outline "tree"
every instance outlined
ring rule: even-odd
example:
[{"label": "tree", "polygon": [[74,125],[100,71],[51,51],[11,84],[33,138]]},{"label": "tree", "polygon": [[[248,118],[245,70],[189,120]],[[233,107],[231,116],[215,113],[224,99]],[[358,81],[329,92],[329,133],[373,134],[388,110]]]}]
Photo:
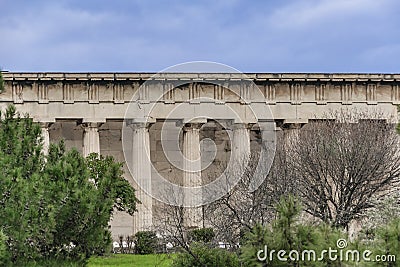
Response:
[{"label": "tree", "polygon": [[85,159],[74,149],[66,151],[63,143],[50,145],[48,156],[42,154],[42,142],[40,126],[32,121],[28,116],[21,117],[16,111],[14,106],[9,106],[4,114],[0,114],[0,167],[2,171],[0,175],[0,219],[0,227],[8,238],[7,242],[12,261],[16,264],[24,265],[24,261],[44,261],[50,259],[65,259],[75,261],[83,261],[93,254],[100,254],[108,250],[111,242],[108,224],[114,208],[133,214],[136,209],[137,200],[132,187],[122,176],[121,164],[114,161],[112,157],[105,157],[94,154]]},{"label": "tree", "polygon": [[[241,248],[241,259],[245,267],[246,266],[342,266],[339,260],[333,262],[327,257],[317,261],[321,255],[321,251],[330,247],[336,247],[336,243],[338,239],[342,238],[346,235],[337,229],[323,223],[317,224],[302,222],[299,217],[302,210],[300,202],[296,197],[289,195],[282,198],[275,206],[277,216],[271,223],[264,225],[257,224],[250,231],[246,233],[243,246]],[[275,252],[282,251],[286,251],[284,257],[286,261],[279,258]],[[314,253],[303,254],[304,251],[313,251]],[[298,253],[290,254],[293,251]],[[305,255],[304,257],[299,255]]]},{"label": "tree", "polygon": [[350,221],[359,218],[371,205],[371,198],[378,194],[382,194],[398,185],[400,173],[400,154],[398,148],[399,140],[393,125],[380,120],[381,114],[368,112],[351,112],[346,110],[329,114],[327,119],[310,123],[303,127],[289,143],[290,147],[290,157],[299,187],[298,193],[303,200],[306,212],[330,224],[342,227],[347,227]]},{"label": "tree", "polygon": [[400,192],[398,191],[382,196],[374,196],[371,201],[372,207],[365,211],[363,225],[364,230],[368,233],[373,232],[378,228],[383,225],[387,225],[394,218],[400,218]]},{"label": "tree", "polygon": [[154,226],[164,243],[171,243],[174,247],[178,247],[183,249],[196,258],[197,257],[192,251],[190,247],[190,241],[188,235],[189,229],[185,226],[184,219],[185,209],[183,206],[175,205],[170,205],[163,203],[157,209],[157,214],[161,215],[157,221],[154,221]]},{"label": "tree", "polygon": [[[294,194],[296,188],[294,179],[292,174],[293,170],[288,167],[289,163],[287,155],[287,149],[283,141],[284,137],[283,132],[277,135],[276,153],[271,170],[268,173],[267,164],[261,163],[261,169],[260,174],[266,177],[261,177],[263,181],[261,185],[254,191],[249,191],[249,186],[254,179],[254,172],[259,160],[259,151],[252,151],[252,155],[246,160],[240,160],[231,165],[231,169],[226,169],[226,166],[222,163],[217,167],[221,169],[215,173],[223,173],[225,169],[225,175],[220,179],[224,179],[226,188],[232,188],[223,197],[209,204],[203,206],[204,214],[204,227],[208,227],[213,230],[213,241],[215,246],[217,242],[223,242],[229,249],[234,251],[238,249],[244,234],[252,229],[255,225],[259,224],[264,225],[272,221],[275,215],[275,205],[283,195]],[[158,208],[159,220],[155,222],[155,227],[165,240],[170,242],[177,246],[182,248],[195,258],[198,256],[191,250],[190,244],[193,240],[192,236],[193,230],[187,228],[184,221],[186,209],[178,205],[175,206],[163,204]],[[235,185],[230,184],[236,177],[239,173],[243,174],[239,182]],[[173,196],[168,192],[170,199],[175,198],[177,204],[182,196],[177,193],[178,195]],[[208,228],[201,228],[197,231],[204,231]],[[249,164],[242,164],[246,162]]]},{"label": "tree", "polygon": [[284,142],[285,135],[282,132],[277,134],[275,156],[271,169],[267,171],[265,163],[261,162],[261,168],[265,168],[260,172],[264,175],[262,184],[253,192],[249,191],[249,186],[254,177],[254,170],[258,164],[259,156],[257,152],[253,153],[248,161],[248,165],[243,166],[244,159],[237,164],[233,164],[234,168],[227,173],[227,183],[229,183],[230,175],[236,175],[243,172],[243,175],[238,183],[225,195],[220,199],[206,206],[205,211],[207,222],[214,228],[217,239],[230,244],[232,246],[237,246],[244,233],[251,230],[257,224],[264,225],[271,222],[275,215],[275,205],[283,195],[294,194],[295,190],[295,182],[292,169],[290,169],[287,154],[287,149]]}]

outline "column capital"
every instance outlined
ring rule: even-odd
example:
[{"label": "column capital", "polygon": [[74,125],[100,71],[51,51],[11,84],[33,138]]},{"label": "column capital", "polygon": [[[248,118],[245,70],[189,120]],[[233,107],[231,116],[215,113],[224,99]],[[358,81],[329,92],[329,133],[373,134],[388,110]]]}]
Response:
[{"label": "column capital", "polygon": [[185,132],[190,131],[196,130],[200,130],[200,129],[203,125],[205,123],[201,123],[198,122],[194,123],[185,123],[183,127],[183,129]]},{"label": "column capital", "polygon": [[266,121],[261,120],[256,123],[261,131],[278,131],[282,129],[279,127],[277,127],[277,123],[273,120],[264,120]]},{"label": "column capital", "polygon": [[38,122],[41,128],[48,128],[55,123],[53,122]]},{"label": "column capital", "polygon": [[281,128],[284,130],[286,129],[287,130],[301,129],[302,128],[304,124],[300,123],[287,123],[283,124]]},{"label": "column capital", "polygon": [[148,122],[138,122],[132,121],[128,121],[127,120],[126,125],[129,127],[133,130],[139,129],[143,129],[143,128],[148,130],[152,123]]},{"label": "column capital", "polygon": [[104,123],[98,122],[85,122],[80,125],[85,129],[83,130],[87,131],[91,129],[97,129]]},{"label": "column capital", "polygon": [[283,122],[283,124],[281,126],[282,129],[299,129],[303,126],[308,123],[308,119],[285,119]]},{"label": "column capital", "polygon": [[254,124],[255,123],[247,123],[243,122],[241,123],[234,123],[232,124],[232,128],[233,130],[244,129],[248,130],[251,129]]},{"label": "column capital", "polygon": [[104,118],[98,119],[100,118],[83,118],[82,121],[82,123],[106,123],[106,119]]}]

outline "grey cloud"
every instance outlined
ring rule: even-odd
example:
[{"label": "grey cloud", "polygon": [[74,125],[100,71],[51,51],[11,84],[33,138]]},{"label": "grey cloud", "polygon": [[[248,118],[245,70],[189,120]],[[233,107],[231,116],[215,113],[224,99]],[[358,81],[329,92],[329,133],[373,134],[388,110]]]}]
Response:
[{"label": "grey cloud", "polygon": [[167,2],[160,1],[155,5],[148,2],[134,1],[130,2],[88,1],[83,3],[70,1],[39,1],[40,4],[14,2],[22,8],[8,7],[9,12],[0,18],[0,35],[5,36],[0,45],[0,66],[9,70],[20,71],[155,71],[186,61],[201,60],[216,61],[230,65],[242,71],[289,72],[325,71],[332,72],[339,71],[370,72],[386,70],[392,72],[398,69],[399,44],[398,15],[399,5],[395,0],[314,1],[256,1],[251,3],[244,1],[222,1],[188,2],[174,0]]}]

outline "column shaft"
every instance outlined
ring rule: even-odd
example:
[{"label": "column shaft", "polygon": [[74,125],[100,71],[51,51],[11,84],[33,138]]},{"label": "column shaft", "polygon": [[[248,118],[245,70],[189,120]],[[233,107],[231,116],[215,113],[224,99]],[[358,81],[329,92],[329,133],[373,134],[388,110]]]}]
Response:
[{"label": "column shaft", "polygon": [[[202,185],[201,170],[200,143],[200,130],[201,124],[195,123],[197,124],[188,124],[184,129],[183,151],[184,157],[184,162],[183,185],[186,187],[198,187]],[[203,213],[201,207],[190,207],[185,210],[185,226],[189,228],[195,228],[202,227],[203,223]],[[192,195],[194,194],[185,194],[185,204],[196,203],[200,203],[202,199],[202,195],[200,194]]]},{"label": "column shaft", "polygon": [[98,123],[85,123],[84,126],[83,147],[83,154],[86,158],[90,153],[96,153],[100,154],[100,143],[98,129]]},{"label": "column shaft", "polygon": [[249,159],[250,155],[250,131],[248,125],[243,123],[236,123],[233,127],[233,132],[232,151],[232,155],[234,162],[242,163],[246,163]]},{"label": "column shaft", "polygon": [[148,127],[147,123],[132,123],[131,127],[133,131],[133,145],[132,149],[133,157],[132,156],[133,164],[133,172],[134,178],[138,185],[136,189],[136,197],[142,202],[136,206],[138,210],[133,219],[133,224],[134,232],[148,230],[150,230],[152,226],[152,198],[149,194],[151,193],[151,172],[150,149],[150,143]]},{"label": "column shaft", "polygon": [[43,139],[43,144],[42,151],[44,155],[47,155],[48,153],[49,148],[50,144],[49,127],[49,123],[42,123],[44,122],[40,123],[41,129],[41,135]]},{"label": "column shaft", "polygon": [[283,127],[284,139],[285,145],[288,147],[293,146],[296,144],[300,129],[301,129],[302,125],[303,124],[295,123],[286,123]]}]

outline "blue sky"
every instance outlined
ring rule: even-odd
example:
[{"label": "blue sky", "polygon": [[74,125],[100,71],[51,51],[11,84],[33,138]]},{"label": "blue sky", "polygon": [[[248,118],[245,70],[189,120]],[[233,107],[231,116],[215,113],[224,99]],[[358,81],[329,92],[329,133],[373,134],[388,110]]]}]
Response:
[{"label": "blue sky", "polygon": [[180,1],[88,0],[40,0],[36,1],[0,0],[0,67],[10,71],[34,71],[93,72],[98,71],[123,72],[156,72],[175,64],[197,60],[218,62],[229,65],[243,72],[400,72],[400,0],[281,0],[251,1],[229,0]]}]

